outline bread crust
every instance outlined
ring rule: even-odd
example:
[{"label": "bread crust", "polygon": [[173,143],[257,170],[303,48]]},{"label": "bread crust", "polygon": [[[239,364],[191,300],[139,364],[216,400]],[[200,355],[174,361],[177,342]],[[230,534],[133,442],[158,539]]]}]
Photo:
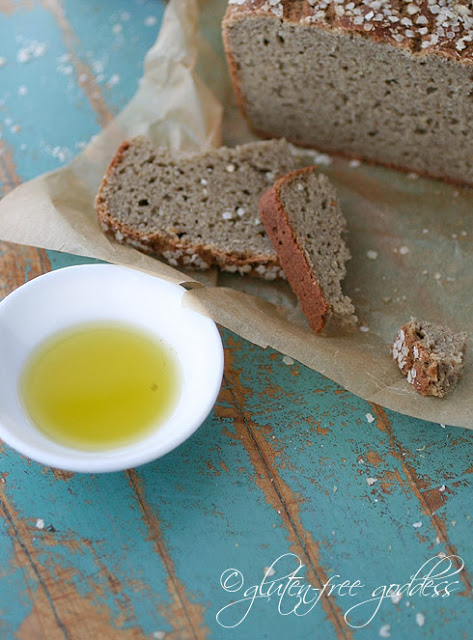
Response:
[{"label": "bread crust", "polygon": [[[375,14],[368,5],[362,8],[362,21],[354,20],[355,15],[348,11],[346,5],[350,4],[350,0],[346,0],[336,3],[344,9],[340,16],[334,11],[329,2],[323,3],[324,7],[321,11],[316,1],[310,2],[306,0],[276,0],[270,4],[265,0],[244,0],[240,2],[228,4],[222,23],[223,29],[242,18],[264,17],[276,21],[281,21],[311,28],[319,28],[334,32],[339,32],[364,38],[383,44],[390,44],[409,53],[414,57],[420,58],[429,54],[438,55],[468,66],[473,66],[473,45],[468,41],[463,48],[458,48],[456,44],[472,31],[460,22],[460,28],[455,29],[455,35],[452,39],[445,34],[437,37],[435,43],[423,42],[433,36],[430,26],[435,15],[430,11],[427,2],[417,6],[417,11],[413,14],[403,15],[402,4],[398,10],[395,3],[390,3],[392,15],[400,17],[416,16],[411,25],[406,25],[406,29],[411,29],[422,43],[421,47],[415,37],[403,37],[400,41],[396,36],[400,35],[398,26],[399,20],[392,22],[388,20],[374,20]],[[420,27],[425,24],[429,25],[428,34],[422,34]],[[417,23],[419,17],[425,18],[427,22]],[[461,2],[453,3],[455,7],[462,6]],[[383,8],[378,8],[377,12],[383,12]],[[462,14],[458,15],[462,20]]]},{"label": "bread crust", "polygon": [[142,251],[149,254],[157,254],[162,257],[173,266],[190,267],[201,270],[205,270],[217,265],[223,271],[233,272],[260,277],[267,279],[285,279],[285,275],[277,256],[246,253],[226,253],[209,244],[198,244],[187,241],[183,242],[177,242],[164,233],[153,233],[143,234],[123,222],[119,221],[109,209],[104,195],[104,191],[112,174],[122,162],[124,154],[130,147],[130,141],[126,140],[121,143],[109,165],[100,185],[95,201],[95,205],[98,221],[102,229],[121,243],[129,244]]},{"label": "bread crust", "polygon": [[310,328],[317,334],[324,329],[330,317],[330,306],[312,271],[304,250],[300,244],[294,231],[291,226],[288,216],[281,202],[280,193],[282,187],[297,177],[313,171],[314,167],[307,167],[302,169],[294,171],[279,179],[272,188],[265,192],[260,200],[260,216],[268,235],[271,240],[290,285],[300,302],[301,308],[308,320]]}]

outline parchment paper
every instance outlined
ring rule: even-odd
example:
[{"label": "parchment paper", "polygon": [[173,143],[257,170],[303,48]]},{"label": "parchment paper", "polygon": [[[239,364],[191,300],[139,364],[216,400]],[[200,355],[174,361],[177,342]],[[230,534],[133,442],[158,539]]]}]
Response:
[{"label": "parchment paper", "polygon": [[[189,150],[248,140],[252,137],[234,105],[221,43],[220,24],[226,1],[170,0],[158,40],[146,57],[144,74],[137,93],[125,110],[67,167],[39,177],[17,188],[0,202],[0,239],[96,258],[145,270],[170,280],[189,285],[183,300],[243,337],[263,347],[269,345],[333,379],[357,395],[409,415],[457,426],[473,428],[473,367],[472,363],[473,309],[473,191],[364,164],[357,168],[346,161],[307,154],[307,164],[317,163],[335,181],[348,222],[347,241],[353,255],[344,287],[355,303],[361,327],[347,335],[315,336],[310,332],[288,285],[211,272],[207,275],[183,273],[104,236],[97,225],[93,204],[95,193],[107,165],[121,140],[137,134],[147,134],[157,143],[176,149]],[[397,330],[412,315],[469,332],[466,365],[459,387],[446,399],[422,398],[415,393],[392,361],[388,351]]]}]

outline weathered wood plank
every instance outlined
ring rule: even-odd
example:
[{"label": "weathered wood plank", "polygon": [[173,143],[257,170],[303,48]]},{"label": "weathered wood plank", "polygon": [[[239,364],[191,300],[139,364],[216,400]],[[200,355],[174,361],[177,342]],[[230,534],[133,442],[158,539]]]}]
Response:
[{"label": "weathered wood plank", "polygon": [[97,115],[98,122],[103,127],[107,125],[113,119],[113,115],[105,101],[100,88],[96,81],[94,74],[89,64],[83,61],[77,52],[82,50],[80,39],[74,31],[66,16],[63,6],[63,3],[59,0],[42,0],[42,4],[45,9],[51,12],[57,22],[62,35],[67,52],[70,57],[70,61],[75,71],[77,81],[84,90],[91,105]]},{"label": "weathered wood plank", "polygon": [[[0,300],[24,282],[50,270],[48,257],[45,251],[31,247],[14,245],[10,243],[0,242],[0,272],[2,276],[0,280]],[[0,182],[1,186],[0,197],[6,194],[21,183],[21,179],[17,172],[11,153],[4,142],[0,140]]]}]

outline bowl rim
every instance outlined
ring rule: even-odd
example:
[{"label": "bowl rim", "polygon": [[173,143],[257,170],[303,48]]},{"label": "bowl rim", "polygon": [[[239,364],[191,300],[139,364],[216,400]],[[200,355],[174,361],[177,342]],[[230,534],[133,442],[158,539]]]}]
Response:
[{"label": "bowl rim", "polygon": [[[215,375],[208,381],[208,393],[201,409],[189,422],[165,442],[158,440],[137,451],[127,451],[127,445],[106,451],[115,454],[109,457],[100,457],[102,451],[89,451],[64,447],[65,453],[48,452],[38,448],[15,434],[0,420],[0,438],[16,451],[41,464],[67,471],[86,473],[103,473],[121,471],[151,462],[174,450],[193,435],[209,415],[218,396],[222,383],[224,368],[224,351],[221,337],[216,324],[210,317],[190,308],[179,305],[175,308],[194,312],[202,319],[208,322],[208,341],[212,346],[215,363]],[[0,324],[4,314],[8,313],[9,306],[16,301],[18,297],[28,295],[30,290],[38,286],[38,281],[68,277],[66,272],[88,271],[96,272],[105,271],[109,272],[123,270],[134,273],[136,277],[153,278],[154,286],[158,283],[174,289],[183,296],[186,289],[179,284],[134,268],[108,263],[91,263],[89,264],[71,265],[46,272],[19,286],[0,301]],[[79,451],[82,456],[90,453],[90,457],[73,458]],[[50,437],[41,434],[52,442],[54,442]],[[138,443],[129,444],[130,449]]]}]

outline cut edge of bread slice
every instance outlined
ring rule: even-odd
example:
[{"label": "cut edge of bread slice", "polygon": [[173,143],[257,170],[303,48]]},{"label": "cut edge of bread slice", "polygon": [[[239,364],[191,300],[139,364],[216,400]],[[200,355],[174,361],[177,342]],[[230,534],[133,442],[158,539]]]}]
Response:
[{"label": "cut edge of bread slice", "polygon": [[[300,303],[301,308],[309,323],[310,328],[317,334],[329,326],[345,329],[353,329],[357,322],[354,307],[349,297],[342,293],[341,283],[346,274],[345,262],[351,257],[347,246],[342,237],[346,222],[340,210],[335,189],[326,176],[317,172],[317,167],[307,167],[289,173],[278,180],[271,189],[265,192],[260,201],[260,215],[289,282]],[[309,210],[304,213],[308,218],[306,228],[297,230],[296,214],[283,202],[290,193],[284,193],[292,188],[296,189],[292,194],[295,200],[299,190]],[[325,246],[317,245],[317,231],[324,235],[329,234],[330,238],[325,240]],[[327,266],[333,273],[328,278],[321,263],[329,259]],[[321,200],[318,207],[309,201],[311,197]],[[319,255],[315,255],[314,247],[319,249]]]}]

